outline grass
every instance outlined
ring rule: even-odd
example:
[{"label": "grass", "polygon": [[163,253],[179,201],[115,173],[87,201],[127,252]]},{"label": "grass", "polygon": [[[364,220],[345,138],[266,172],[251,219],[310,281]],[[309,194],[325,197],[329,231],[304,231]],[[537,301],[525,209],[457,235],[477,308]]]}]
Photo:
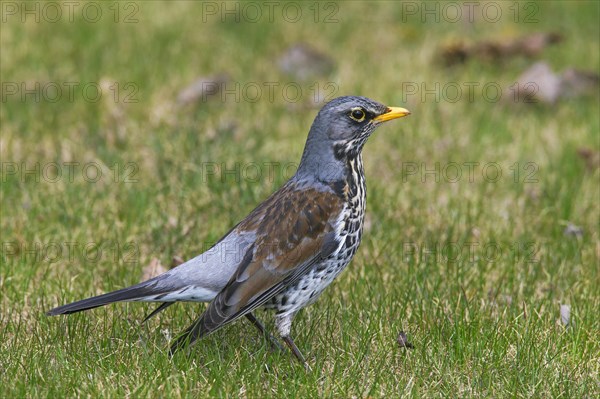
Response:
[{"label": "grass", "polygon": [[[559,72],[569,67],[599,71],[598,6],[595,2],[526,2],[518,6],[536,5],[536,23],[516,22],[506,2],[499,22],[453,23],[407,16],[399,2],[341,2],[329,11],[322,3],[317,24],[308,3],[300,4],[305,16],[293,24],[276,12],[273,22],[223,21],[195,2],[143,2],[125,9],[126,4],[102,3],[103,17],[93,24],[76,9],[74,21],[21,20],[5,11],[0,40],[2,87],[0,155],[2,160],[0,298],[0,392],[3,397],[161,397],[224,396],[266,397],[599,397],[600,299],[599,169],[588,169],[577,154],[579,148],[599,149],[598,95],[563,100],[555,105],[488,102],[477,89],[472,102],[464,95],[456,102],[403,92],[407,82],[432,88],[450,83],[479,82],[509,87],[533,61],[518,57],[496,63],[473,61],[449,69],[433,61],[440,45],[457,40],[504,39],[539,31],[561,31],[566,39],[539,56]],[[410,109],[414,115],[380,128],[363,151],[369,189],[368,224],[360,250],[351,265],[315,304],[298,315],[292,331],[313,369],[306,373],[288,354],[272,352],[244,319],[202,340],[188,357],[167,358],[168,339],[186,327],[205,305],[175,305],[145,326],[139,323],[150,307],[143,304],[116,305],[68,317],[48,318],[43,313],[53,306],[138,282],[153,257],[168,265],[175,254],[187,259],[199,254],[283,182],[300,156],[305,137],[316,110],[286,101],[281,92],[254,102],[229,97],[180,108],[175,102],[178,91],[198,77],[226,71],[239,84],[295,81],[278,70],[274,59],[296,41],[309,42],[338,64],[332,75],[315,81],[320,88],[333,81],[336,95],[358,94]],[[78,83],[72,102],[65,93],[54,102],[51,94],[9,95],[7,82],[51,88],[52,84]],[[93,103],[79,88],[91,82],[102,88],[103,98]],[[566,329],[560,320],[560,304],[571,305],[571,323]],[[395,338],[404,330],[416,349],[399,348]],[[582,235],[564,235],[569,222],[583,229]],[[314,82],[301,82],[304,104]],[[325,24],[323,13],[333,11],[338,22]],[[461,166],[462,177],[454,179],[451,163]],[[266,173],[267,162],[277,162],[272,177]],[[262,175],[255,179],[250,165],[259,165]],[[438,163],[439,175],[422,175]],[[137,23],[123,22],[132,10]],[[473,162],[473,178],[469,180],[467,162]],[[66,162],[75,162],[71,180]],[[63,175],[52,173],[56,162]],[[272,326],[270,314],[260,314]],[[132,93],[136,103],[123,100]]]}]

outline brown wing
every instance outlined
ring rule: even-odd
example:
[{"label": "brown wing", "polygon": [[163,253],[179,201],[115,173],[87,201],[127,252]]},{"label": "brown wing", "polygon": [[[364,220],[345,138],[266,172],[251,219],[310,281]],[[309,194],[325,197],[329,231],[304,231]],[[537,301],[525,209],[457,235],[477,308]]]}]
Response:
[{"label": "brown wing", "polygon": [[182,346],[220,328],[260,306],[305,274],[314,264],[330,255],[339,245],[335,238],[334,226],[342,209],[343,203],[332,191],[320,191],[316,189],[299,189],[294,183],[288,183],[252,212],[237,228],[241,231],[255,231],[256,240],[246,253],[243,261],[229,282],[210,304],[205,313],[176,340],[171,349],[171,354]]}]

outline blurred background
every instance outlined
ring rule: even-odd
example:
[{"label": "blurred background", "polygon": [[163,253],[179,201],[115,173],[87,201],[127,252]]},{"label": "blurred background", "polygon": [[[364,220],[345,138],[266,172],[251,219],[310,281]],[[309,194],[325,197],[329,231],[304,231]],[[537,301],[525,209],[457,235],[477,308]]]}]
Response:
[{"label": "blurred background", "polygon": [[[599,6],[593,1],[453,2],[192,2],[23,2],[1,2],[1,76],[0,141],[1,175],[0,354],[3,360],[2,390],[10,397],[36,394],[91,395],[275,395],[381,396],[398,393],[418,396],[459,392],[484,395],[585,396],[598,392],[600,247]],[[311,355],[314,373],[296,373],[285,355],[275,355],[242,322],[210,337],[193,352],[195,357],[174,366],[163,355],[168,338],[182,329],[202,307],[187,305],[172,308],[144,329],[137,323],[149,308],[145,305],[115,306],[66,319],[46,319],[42,311],[62,303],[136,283],[203,252],[295,172],[311,122],[324,102],[341,95],[359,95],[411,110],[412,116],[380,127],[364,149],[369,195],[364,241],[352,265],[296,323],[297,344]],[[408,352],[397,337],[404,330],[416,348]],[[201,363],[193,376],[185,372]]]}]

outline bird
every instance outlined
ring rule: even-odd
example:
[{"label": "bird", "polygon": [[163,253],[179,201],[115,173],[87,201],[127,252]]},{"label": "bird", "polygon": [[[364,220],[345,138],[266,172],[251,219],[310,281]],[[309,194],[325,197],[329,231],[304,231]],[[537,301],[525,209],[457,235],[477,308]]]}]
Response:
[{"label": "bird", "polygon": [[172,344],[169,351],[170,356],[200,339],[244,316],[263,334],[273,339],[253,313],[260,308],[275,311],[275,329],[297,360],[307,368],[309,363],[291,338],[292,320],[300,310],[313,303],[351,261],[361,243],[366,205],[366,185],[362,157],[363,147],[376,128],[384,122],[410,115],[409,111],[400,107],[389,107],[363,96],[342,96],[329,101],[319,111],[310,128],[301,159],[295,174],[207,251],[160,275],[130,287],[57,307],[48,311],[47,315],[69,314],[117,302],[130,301],[161,302],[160,306],[146,317],[144,321],[176,302],[209,302],[208,307]]}]

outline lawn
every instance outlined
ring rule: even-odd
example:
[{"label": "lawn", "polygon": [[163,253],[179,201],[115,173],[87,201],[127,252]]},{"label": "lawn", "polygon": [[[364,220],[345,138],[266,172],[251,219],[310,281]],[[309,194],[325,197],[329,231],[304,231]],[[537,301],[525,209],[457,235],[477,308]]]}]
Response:
[{"label": "lawn", "polygon": [[[37,397],[559,397],[600,397],[600,170],[599,90],[550,102],[515,100],[510,88],[535,61],[546,61],[557,74],[569,68],[600,73],[600,5],[595,2],[457,2],[450,6],[442,2],[216,2],[1,2],[1,122],[0,397]],[[311,123],[323,100],[346,94],[363,95],[392,106],[409,108],[412,116],[383,125],[368,142],[363,153],[368,185],[367,223],[362,245],[350,266],[315,303],[297,316],[291,333],[313,369],[305,372],[289,353],[276,351],[243,319],[198,342],[188,356],[167,357],[168,342],[204,310],[205,304],[177,304],[145,324],[140,323],[152,304],[119,304],[65,317],[47,317],[44,312],[57,305],[138,283],[157,260],[167,269],[175,256],[185,260],[203,252],[294,173]],[[558,32],[563,38],[532,57],[520,54],[492,60],[475,56],[451,67],[440,61],[441,48],[461,42],[471,45],[483,40],[505,42],[537,32]],[[281,70],[277,60],[296,43],[306,43],[331,60],[332,70],[301,79]],[[197,78],[226,75],[220,93],[183,104],[177,96]],[[397,339],[402,330],[415,348],[402,348]],[[272,314],[257,312],[273,331]],[[473,22],[464,16],[471,3]]]}]

